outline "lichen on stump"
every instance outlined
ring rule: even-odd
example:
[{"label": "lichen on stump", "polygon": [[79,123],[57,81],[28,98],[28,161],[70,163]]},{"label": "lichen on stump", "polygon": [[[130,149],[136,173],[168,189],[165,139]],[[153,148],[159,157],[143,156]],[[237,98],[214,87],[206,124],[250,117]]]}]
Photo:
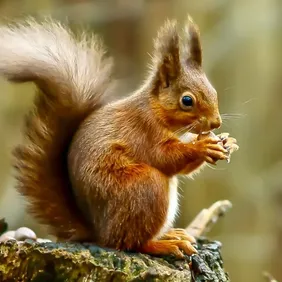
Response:
[{"label": "lichen on stump", "polygon": [[58,243],[38,243],[30,241],[23,242],[9,241],[0,243],[0,281],[19,281],[44,282],[50,281],[54,282],[69,281],[146,281],[216,281],[221,282],[230,281],[223,268],[220,250],[220,243],[207,241],[206,239],[198,239],[198,248],[199,254],[191,257],[187,257],[183,260],[178,260],[173,257],[154,257],[147,255],[135,253],[122,252],[100,248],[92,244]]}]

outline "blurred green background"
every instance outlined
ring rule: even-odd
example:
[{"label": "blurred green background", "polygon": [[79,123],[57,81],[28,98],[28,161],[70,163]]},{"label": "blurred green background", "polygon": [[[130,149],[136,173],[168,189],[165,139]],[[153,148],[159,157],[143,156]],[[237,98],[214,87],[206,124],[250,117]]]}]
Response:
[{"label": "blurred green background", "polygon": [[[169,1],[121,0],[113,1],[59,0],[0,0],[0,22],[26,15],[50,15],[63,21],[67,19],[74,28],[81,27],[98,32],[104,39],[116,62],[116,72],[121,82],[117,95],[124,95],[140,85],[149,59],[148,52],[152,52],[152,38],[156,35],[156,31],[166,18],[173,17],[183,22],[189,12],[201,29],[204,52],[204,67],[210,79],[218,92],[221,113],[230,114],[230,118],[224,121],[221,132],[230,132],[238,141],[241,149],[232,156],[231,164],[221,163],[213,168],[207,168],[193,180],[183,181],[181,187],[181,212],[177,225],[183,228],[203,208],[218,200],[229,199],[233,204],[233,209],[216,226],[210,234],[210,238],[220,240],[223,244],[223,256],[232,281],[263,281],[262,271],[266,270],[272,273],[278,280],[282,281],[282,128],[281,94],[282,68],[281,57],[282,43],[282,0],[203,0],[197,1],[177,0]],[[24,225],[32,228],[41,236],[46,236],[44,228],[38,225],[25,212],[25,201],[15,192],[11,158],[11,148],[21,140],[21,130],[24,115],[30,107],[34,93],[34,85],[12,85],[0,79],[0,216],[6,218],[12,229]]]}]

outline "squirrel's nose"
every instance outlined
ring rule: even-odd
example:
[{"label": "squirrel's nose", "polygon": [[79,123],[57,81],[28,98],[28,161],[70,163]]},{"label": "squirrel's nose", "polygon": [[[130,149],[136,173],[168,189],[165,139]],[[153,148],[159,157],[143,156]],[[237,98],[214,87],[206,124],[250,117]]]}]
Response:
[{"label": "squirrel's nose", "polygon": [[215,129],[220,127],[222,123],[222,120],[220,116],[218,116],[212,120],[210,120],[209,125],[211,130]]}]

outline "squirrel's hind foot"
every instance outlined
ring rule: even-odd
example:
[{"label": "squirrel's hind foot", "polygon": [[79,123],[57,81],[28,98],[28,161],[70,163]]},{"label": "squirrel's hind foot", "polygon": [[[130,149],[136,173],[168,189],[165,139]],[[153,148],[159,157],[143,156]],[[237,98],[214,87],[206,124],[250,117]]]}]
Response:
[{"label": "squirrel's hind foot", "polygon": [[193,246],[191,242],[187,240],[158,240],[154,241],[150,241],[143,246],[138,250],[142,253],[145,253],[153,255],[174,255],[178,258],[184,258],[184,254],[189,255],[191,255],[197,253],[197,251]]},{"label": "squirrel's hind foot", "polygon": [[183,240],[188,241],[193,244],[194,243],[196,243],[196,240],[192,235],[188,234],[186,230],[185,229],[177,228],[172,228],[159,239],[162,240]]}]

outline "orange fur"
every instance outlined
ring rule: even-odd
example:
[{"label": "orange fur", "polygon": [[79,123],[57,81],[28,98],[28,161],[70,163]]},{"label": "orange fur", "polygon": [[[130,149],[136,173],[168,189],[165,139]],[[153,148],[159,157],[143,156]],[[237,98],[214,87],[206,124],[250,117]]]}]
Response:
[{"label": "orange fur", "polygon": [[[186,32],[184,38],[185,49],[180,48],[180,39],[175,21],[167,21],[160,30],[155,41],[155,47],[150,74],[142,87],[130,96],[112,103],[105,103],[105,94],[111,89],[110,62],[104,58],[104,50],[95,38],[76,40],[71,32],[54,22],[44,22],[40,24],[33,21],[19,25],[0,28],[0,73],[9,79],[16,82],[33,81],[37,85],[41,93],[37,97],[34,110],[28,117],[25,132],[27,143],[17,147],[15,151],[15,166],[18,171],[18,190],[29,200],[32,213],[43,223],[48,225],[53,233],[61,240],[85,240],[92,241],[102,246],[162,254],[171,252],[179,255],[179,248],[189,254],[195,251],[188,241],[168,241],[160,239],[175,217],[177,204],[177,192],[170,187],[171,178],[180,173],[191,174],[206,161],[212,163],[220,159],[226,159],[224,148],[218,144],[215,138],[182,142],[177,134],[179,130],[189,130],[197,134],[220,126],[221,121],[218,109],[216,92],[209,82],[201,66],[202,56],[198,29],[190,18],[186,24]],[[187,92],[194,96],[193,108],[184,111],[180,105],[181,96]]]}]

